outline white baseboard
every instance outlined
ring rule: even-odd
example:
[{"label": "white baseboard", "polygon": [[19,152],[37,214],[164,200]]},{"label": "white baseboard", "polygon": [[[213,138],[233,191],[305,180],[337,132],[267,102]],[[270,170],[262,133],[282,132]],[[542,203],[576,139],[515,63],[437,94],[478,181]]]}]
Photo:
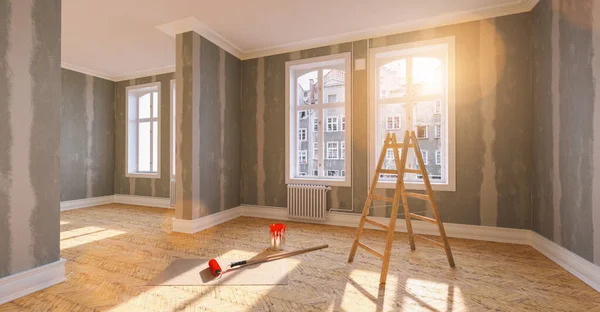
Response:
[{"label": "white baseboard", "polygon": [[191,234],[196,233],[209,228],[242,216],[242,207],[236,207],[224,211],[202,217],[197,219],[191,220],[185,220],[181,219],[173,218],[173,232],[177,232]]},{"label": "white baseboard", "polygon": [[76,200],[64,201],[60,203],[60,210],[65,211],[96,206],[101,205],[110,204],[114,202],[114,198],[113,194],[108,196],[97,197],[81,199]]},{"label": "white baseboard", "polygon": [[114,194],[114,203],[134,205],[161,208],[173,209],[170,204],[170,199],[168,198],[157,197],[143,196],[132,195],[118,194]]},{"label": "white baseboard", "polygon": [[95,206],[115,203],[160,208],[175,209],[170,204],[170,199],[168,198],[155,197],[119,194],[106,196],[66,201],[60,202],[61,211],[66,211],[75,209],[86,208]]},{"label": "white baseboard", "polygon": [[22,272],[5,277],[0,279],[0,305],[30,294],[44,289],[65,281],[65,259],[59,259],[61,260]]},{"label": "white baseboard", "polygon": [[536,232],[530,231],[531,237],[531,246],[575,276],[599,292],[600,292],[600,267],[594,264],[565,248],[549,240]]}]

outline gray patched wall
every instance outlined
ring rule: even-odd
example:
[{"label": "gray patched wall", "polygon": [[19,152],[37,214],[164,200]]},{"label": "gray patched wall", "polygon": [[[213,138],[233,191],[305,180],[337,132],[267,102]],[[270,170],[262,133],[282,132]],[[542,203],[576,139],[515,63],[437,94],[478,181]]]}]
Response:
[{"label": "gray patched wall", "polygon": [[59,260],[59,228],[60,194],[59,176],[61,87],[60,47],[61,25],[61,0],[6,0],[0,2],[0,278]]},{"label": "gray patched wall", "polygon": [[533,159],[534,163],[533,198],[533,230],[590,261],[600,264],[600,159],[596,153],[600,153],[600,140],[593,139],[600,136],[600,101],[597,96],[599,89],[600,58],[596,55],[600,52],[600,2],[589,0],[541,0],[532,13],[534,29],[533,44],[533,94],[535,114],[533,121]]},{"label": "gray patched wall", "polygon": [[[171,127],[170,110],[171,96],[170,83],[174,76],[174,72],[160,75],[140,78],[117,82],[115,86],[115,143],[114,148],[115,152],[114,165],[114,194],[120,194],[159,197],[170,197],[170,132]],[[126,115],[127,101],[126,88],[130,86],[145,84],[158,81],[161,82],[161,90],[160,95],[161,99],[160,132],[160,156],[161,160],[160,165],[161,176],[160,179],[126,177]]]},{"label": "gray patched wall", "polygon": [[[247,204],[285,207],[287,203],[285,180],[285,66],[287,61],[346,52],[352,52],[353,59],[367,58],[369,49],[454,35],[456,42],[456,160],[457,175],[455,192],[435,192],[444,222],[519,228],[527,229],[531,227],[531,200],[532,148],[531,121],[533,117],[531,99],[531,13],[520,14],[420,31],[400,34],[242,61],[242,184],[242,203]],[[352,137],[352,187],[334,187],[329,196],[330,207],[352,209],[356,212],[362,211],[368,189],[368,103],[367,70],[353,70]],[[422,202],[410,202],[415,211],[425,210]],[[389,215],[389,210],[374,210],[375,215]],[[390,194],[394,190],[378,190]]]},{"label": "gray patched wall", "polygon": [[189,220],[226,210],[240,205],[240,160],[242,156],[240,152],[240,142],[242,135],[240,125],[241,119],[240,95],[241,61],[193,31],[177,35],[177,84],[181,86],[177,91],[177,102],[182,104],[177,106],[177,195],[176,218]]},{"label": "gray patched wall", "polygon": [[61,156],[60,160],[61,184],[61,201],[73,200],[112,195],[114,194],[114,176],[115,148],[114,137],[115,125],[114,121],[115,117],[114,108],[115,86],[114,82],[69,70],[62,69],[62,104],[61,127]]}]

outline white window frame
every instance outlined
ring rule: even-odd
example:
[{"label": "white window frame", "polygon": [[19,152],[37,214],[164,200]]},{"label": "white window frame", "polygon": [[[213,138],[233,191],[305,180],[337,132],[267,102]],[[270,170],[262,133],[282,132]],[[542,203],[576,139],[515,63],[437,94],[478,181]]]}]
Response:
[{"label": "white window frame", "polygon": [[308,136],[307,129],[305,128],[299,128],[298,131],[298,141],[300,142],[304,142],[308,141]]},{"label": "white window frame", "polygon": [[[446,78],[447,86],[445,90],[444,99],[441,103],[441,109],[446,118],[442,123],[442,140],[445,144],[441,146],[442,160],[447,160],[441,169],[445,174],[446,182],[439,182],[431,181],[432,187],[435,191],[456,191],[455,113],[455,68],[456,64],[455,47],[455,36],[447,37],[370,49],[369,54],[369,72],[368,76],[369,90],[369,114],[368,118],[369,126],[369,155],[370,179],[374,176],[380,150],[375,147],[380,146],[381,142],[376,142],[378,129],[378,85],[378,59],[387,58],[391,55],[409,56],[416,49],[432,46],[441,46],[446,52],[447,74]],[[425,190],[423,182],[405,181],[406,189],[415,190]],[[381,181],[377,184],[377,188],[395,188],[395,181]],[[400,102],[400,98],[395,100]],[[412,128],[412,124],[407,125]]]},{"label": "white window frame", "polygon": [[[332,115],[334,116],[330,116],[326,117],[326,126],[325,131],[328,132],[336,132],[340,130],[339,125],[339,116]],[[335,125],[335,130],[333,129],[334,127]],[[330,130],[330,126],[331,124],[331,128]],[[330,121],[331,119],[331,123]]]},{"label": "white window frame", "polygon": [[[352,118],[351,83],[353,62],[350,53],[341,53],[327,56],[311,58],[294,61],[286,62],[286,73],[285,77],[286,91],[286,163],[286,184],[297,183],[347,187],[351,186],[351,158]],[[298,168],[297,163],[298,159],[295,155],[298,142],[297,132],[292,130],[296,128],[296,118],[290,118],[291,115],[295,117],[297,96],[296,97],[297,82],[294,78],[315,70],[319,70],[319,98],[316,104],[310,105],[301,109],[317,110],[318,121],[325,121],[325,109],[344,107],[344,115],[346,119],[344,138],[347,143],[344,168],[348,174],[344,177],[327,177],[324,172],[325,152],[319,152],[319,173],[324,175],[319,177],[311,176],[299,178],[293,176],[293,169]],[[331,66],[339,66],[344,65],[345,87],[344,102],[338,103],[323,103],[322,80],[322,69]],[[324,146],[324,133],[327,129],[326,122],[320,122],[318,134],[320,145]]]},{"label": "white window frame", "polygon": [[[328,160],[339,160],[339,143],[336,141],[327,141],[325,145],[326,146],[325,155],[325,159]],[[329,154],[330,148],[332,151],[335,150],[335,156],[336,157],[332,158],[329,157],[330,153]],[[335,144],[335,147],[329,147],[329,144]]]},{"label": "white window frame", "polygon": [[170,118],[171,125],[170,134],[170,144],[171,148],[170,155],[170,166],[169,170],[171,179],[176,179],[176,96],[175,89],[176,91],[175,79],[170,80],[170,109],[171,113]]},{"label": "white window frame", "polygon": [[[161,94],[162,96],[161,81],[157,82],[126,87],[126,114],[125,151],[126,177],[144,178],[157,179],[161,179]],[[158,117],[146,118],[143,121],[157,121],[157,162],[157,172],[142,172],[138,171],[137,155],[139,147],[137,143],[137,128],[140,121],[137,117],[137,112],[134,120],[130,118],[131,105],[135,105],[136,112],[138,109],[137,99],[148,92],[143,93],[145,89],[157,89],[158,109],[157,107]],[[134,96],[130,96],[130,93],[137,92],[136,91],[144,94]],[[136,153],[130,153],[130,149],[134,147],[135,145]],[[134,134],[130,133],[130,128],[133,126],[135,130]],[[150,140],[151,147],[153,147],[152,137]],[[153,102],[150,109],[151,111],[154,104]],[[135,170],[131,169],[135,166]],[[136,101],[135,104],[131,101]]]}]

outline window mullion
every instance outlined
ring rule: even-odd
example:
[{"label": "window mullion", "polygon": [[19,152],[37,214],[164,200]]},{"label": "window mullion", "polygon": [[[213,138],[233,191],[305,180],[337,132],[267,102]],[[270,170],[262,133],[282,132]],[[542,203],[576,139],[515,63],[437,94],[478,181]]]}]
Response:
[{"label": "window mullion", "polygon": [[151,120],[153,120],[149,122],[149,127],[150,131],[149,132],[150,139],[149,162],[150,160],[149,167],[149,172],[153,172],[153,156],[154,158],[153,151],[154,147],[153,136],[153,131],[154,131],[153,127],[154,123],[153,118],[154,113],[153,115],[154,98],[152,94],[150,96],[150,112]]}]

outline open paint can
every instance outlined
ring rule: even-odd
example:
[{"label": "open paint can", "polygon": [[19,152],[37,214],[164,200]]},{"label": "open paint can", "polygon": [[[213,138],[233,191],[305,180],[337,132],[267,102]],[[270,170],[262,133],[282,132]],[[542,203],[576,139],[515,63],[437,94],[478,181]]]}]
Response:
[{"label": "open paint can", "polygon": [[280,251],[284,249],[285,245],[286,226],[283,224],[271,224],[270,227],[270,242],[269,249],[275,251]]}]

